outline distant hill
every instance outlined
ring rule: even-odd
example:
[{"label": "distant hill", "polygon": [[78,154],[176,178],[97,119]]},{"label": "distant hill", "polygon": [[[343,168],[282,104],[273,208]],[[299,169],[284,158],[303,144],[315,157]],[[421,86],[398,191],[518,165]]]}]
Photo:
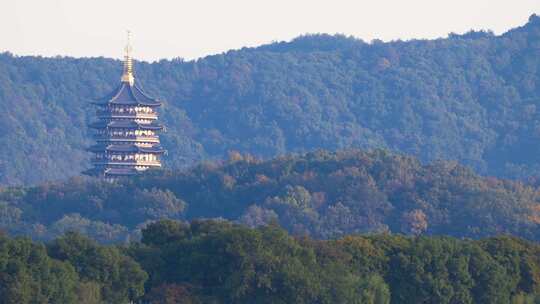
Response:
[{"label": "distant hill", "polygon": [[384,151],[346,151],[333,153],[319,151],[302,155],[282,157],[266,161],[260,161],[246,155],[232,154],[229,162],[222,164],[202,164],[186,171],[164,171],[115,184],[92,179],[75,178],[64,183],[0,189],[0,229],[14,235],[21,234],[47,240],[72,230],[86,234],[102,242],[120,242],[139,237],[140,230],[149,223],[164,218],[189,221],[202,218],[221,218],[234,221],[253,227],[277,223],[295,235],[307,235],[319,239],[335,238],[358,233],[402,233],[412,235],[448,235],[461,238],[479,238],[504,234],[510,234],[533,240],[540,240],[540,189],[523,183],[478,176],[472,171],[453,162],[439,162],[423,165],[415,158],[390,154]]},{"label": "distant hill", "polygon": [[[166,101],[161,116],[169,131],[163,137],[163,145],[170,151],[165,162],[169,168],[183,167],[204,159],[222,158],[230,149],[266,158],[288,152],[302,152],[320,148],[331,150],[346,148],[382,148],[414,155],[425,161],[440,159],[456,160],[484,174],[516,178],[540,174],[540,17],[532,16],[527,24],[499,36],[486,32],[472,32],[462,35],[451,34],[447,39],[366,43],[349,37],[322,35],[306,35],[290,41],[239,50],[188,62],[177,60],[136,64],[137,78],[148,92]],[[119,81],[121,66],[119,61],[103,58],[78,59],[66,58],[18,57],[5,53],[0,55],[0,140],[4,146],[0,150],[0,184],[26,184],[75,176],[89,165],[89,156],[83,149],[91,144],[87,126],[94,114],[89,102],[108,93]]]}]

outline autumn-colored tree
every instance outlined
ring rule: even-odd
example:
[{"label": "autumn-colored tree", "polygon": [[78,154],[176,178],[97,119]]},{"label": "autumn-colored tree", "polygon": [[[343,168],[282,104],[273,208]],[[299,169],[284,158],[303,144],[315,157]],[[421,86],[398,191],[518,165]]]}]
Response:
[{"label": "autumn-colored tree", "polygon": [[406,212],[402,215],[401,232],[408,234],[419,235],[423,233],[423,232],[427,230],[428,226],[427,218],[425,214],[422,210],[418,209]]}]

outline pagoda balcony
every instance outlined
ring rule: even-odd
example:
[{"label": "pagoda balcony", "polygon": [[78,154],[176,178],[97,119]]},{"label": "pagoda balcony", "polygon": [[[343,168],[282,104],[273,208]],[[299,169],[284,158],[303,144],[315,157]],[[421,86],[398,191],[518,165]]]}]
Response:
[{"label": "pagoda balcony", "polygon": [[160,141],[158,136],[134,136],[136,135],[120,136],[117,135],[113,136],[107,136],[96,134],[98,135],[94,135],[94,138],[99,142],[114,142],[112,141],[119,142],[142,142],[159,143]]},{"label": "pagoda balcony", "polygon": [[125,112],[121,112],[101,111],[97,111],[97,116],[100,118],[106,118],[127,119],[149,119],[154,120],[158,119],[158,116],[156,112],[150,113],[135,112],[133,113]]},{"label": "pagoda balcony", "polygon": [[161,167],[161,162],[156,160],[152,161],[148,161],[138,160],[139,161],[131,160],[112,160],[102,159],[92,158],[91,160],[94,165],[108,165],[129,166],[140,166],[157,167]]}]

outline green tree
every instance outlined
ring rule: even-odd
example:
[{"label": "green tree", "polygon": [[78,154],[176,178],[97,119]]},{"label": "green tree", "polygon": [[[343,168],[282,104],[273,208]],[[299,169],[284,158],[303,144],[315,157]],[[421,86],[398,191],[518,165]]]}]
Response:
[{"label": "green tree", "polygon": [[143,295],[144,291],[144,283],[147,279],[147,275],[133,259],[121,253],[118,248],[98,245],[96,242],[91,240],[76,233],[67,233],[66,235],[53,241],[48,245],[48,249],[50,256],[56,259],[69,262],[74,266],[83,281],[92,281],[101,284],[101,295],[103,300],[109,302],[125,302],[137,299]]}]

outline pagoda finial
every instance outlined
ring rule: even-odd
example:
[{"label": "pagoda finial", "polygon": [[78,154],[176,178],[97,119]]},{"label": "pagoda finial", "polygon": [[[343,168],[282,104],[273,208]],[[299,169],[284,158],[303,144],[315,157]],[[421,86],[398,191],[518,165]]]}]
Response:
[{"label": "pagoda finial", "polygon": [[123,74],[120,81],[128,83],[133,86],[134,82],[133,69],[133,64],[131,54],[132,49],[131,44],[131,33],[128,29],[127,34],[127,43],[125,48],[124,63],[124,69]]}]

